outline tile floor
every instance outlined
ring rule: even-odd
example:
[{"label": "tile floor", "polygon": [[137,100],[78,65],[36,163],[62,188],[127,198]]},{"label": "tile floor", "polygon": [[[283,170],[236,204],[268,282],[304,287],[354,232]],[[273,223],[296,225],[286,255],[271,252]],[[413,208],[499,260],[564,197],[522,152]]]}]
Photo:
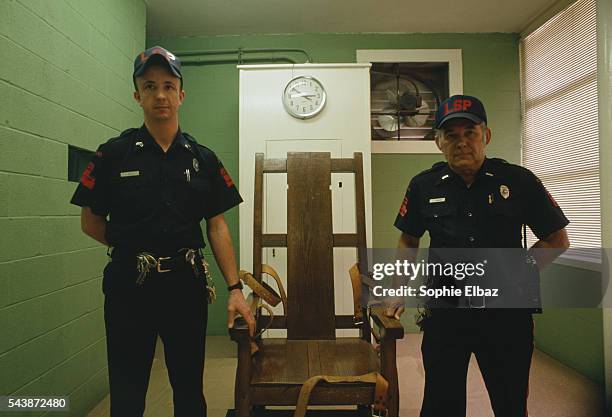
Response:
[{"label": "tile floor", "polygon": [[[529,417],[605,417],[603,410],[604,396],[602,387],[545,354],[537,350],[534,354],[530,378]],[[217,336],[207,338],[207,355],[205,371],[205,392],[208,405],[209,417],[225,417],[228,408],[233,408],[233,392],[236,362],[236,347],[227,337]],[[398,367],[400,379],[400,417],[418,417],[422,396],[424,373],[420,353],[421,334],[407,334],[398,345]],[[147,409],[144,417],[172,417],[172,393],[169,385],[163,358],[163,346],[159,342],[153,366],[150,385],[147,398]],[[468,396],[467,417],[493,417],[486,389],[474,358],[472,359],[468,373]],[[109,397],[107,396],[89,413],[88,417],[109,417]]]}]

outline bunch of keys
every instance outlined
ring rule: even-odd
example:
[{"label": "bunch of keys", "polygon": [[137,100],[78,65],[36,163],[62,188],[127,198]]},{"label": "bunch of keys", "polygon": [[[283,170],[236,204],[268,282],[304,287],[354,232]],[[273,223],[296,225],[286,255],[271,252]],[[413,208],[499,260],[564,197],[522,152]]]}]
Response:
[{"label": "bunch of keys", "polygon": [[209,265],[204,258],[198,251],[193,249],[188,249],[185,255],[186,261],[190,263],[196,277],[205,280],[207,292],[207,299],[209,304],[215,303],[216,299],[216,290],[213,279],[211,274]]}]

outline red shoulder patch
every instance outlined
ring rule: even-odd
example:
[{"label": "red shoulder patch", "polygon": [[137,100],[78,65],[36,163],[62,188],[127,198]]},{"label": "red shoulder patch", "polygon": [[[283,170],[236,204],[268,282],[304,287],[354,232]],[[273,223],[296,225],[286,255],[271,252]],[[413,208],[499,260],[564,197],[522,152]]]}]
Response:
[{"label": "red shoulder patch", "polygon": [[227,172],[223,166],[221,166],[219,170],[220,174],[223,178],[228,188],[234,186],[233,180],[232,180],[230,176]]},{"label": "red shoulder patch", "polygon": [[405,196],[401,205],[399,211],[400,216],[403,217],[405,216],[408,210],[408,206],[409,200],[407,196]]},{"label": "red shoulder patch", "polygon": [[93,162],[90,162],[84,172],[80,180],[80,183],[87,188],[91,190],[93,190],[94,186],[95,186],[95,179],[96,178],[91,175],[93,170],[95,166]]}]

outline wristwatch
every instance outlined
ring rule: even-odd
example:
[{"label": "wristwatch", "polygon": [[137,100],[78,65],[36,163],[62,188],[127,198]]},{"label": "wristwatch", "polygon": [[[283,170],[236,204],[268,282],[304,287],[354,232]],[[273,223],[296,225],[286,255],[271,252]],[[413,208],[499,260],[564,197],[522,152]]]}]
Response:
[{"label": "wristwatch", "polygon": [[233,290],[238,289],[242,290],[243,289],[243,285],[241,281],[238,281],[238,283],[231,285],[227,287],[228,292],[230,292]]}]

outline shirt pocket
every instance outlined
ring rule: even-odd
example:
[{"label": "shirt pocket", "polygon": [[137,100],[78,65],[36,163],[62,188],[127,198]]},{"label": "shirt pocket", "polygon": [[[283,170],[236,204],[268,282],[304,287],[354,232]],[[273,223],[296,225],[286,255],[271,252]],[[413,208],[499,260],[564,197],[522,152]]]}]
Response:
[{"label": "shirt pocket", "polygon": [[127,219],[135,219],[145,215],[154,208],[156,199],[155,190],[152,183],[152,179],[149,174],[140,172],[139,175],[125,176],[123,177],[119,174],[111,179],[111,186],[113,190],[115,212],[121,212]]},{"label": "shirt pocket", "polygon": [[212,192],[212,181],[200,172],[195,174],[191,173],[188,182],[185,177],[176,180],[175,185],[175,203],[177,208],[191,220],[201,220],[203,216]]},{"label": "shirt pocket", "polygon": [[458,208],[456,204],[444,202],[438,203],[429,203],[424,206],[421,211],[424,223],[433,241],[438,245],[446,246],[451,245],[456,241],[458,232],[458,217],[457,219]]},{"label": "shirt pocket", "polygon": [[485,213],[486,217],[486,227],[484,230],[488,236],[489,246],[494,247],[520,247],[522,238],[523,208],[519,202],[514,200],[498,200],[487,206]]}]

